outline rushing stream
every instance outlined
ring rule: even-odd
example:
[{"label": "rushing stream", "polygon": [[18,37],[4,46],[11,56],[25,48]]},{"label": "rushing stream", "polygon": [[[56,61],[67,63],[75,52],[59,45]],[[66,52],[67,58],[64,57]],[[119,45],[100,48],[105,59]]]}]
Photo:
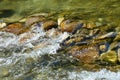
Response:
[{"label": "rushing stream", "polygon": [[[0,31],[0,80],[120,80],[120,71],[112,71],[105,69],[98,70],[94,71],[90,70],[88,71],[79,67],[79,68],[73,64],[72,63],[68,64],[70,59],[72,62],[73,58],[70,56],[68,57],[57,52],[61,47],[61,43],[71,35],[70,33],[66,32],[62,32],[57,29],[53,28],[47,31],[46,31],[38,24],[43,24],[41,23],[35,23],[37,24],[33,24],[31,29],[27,32],[17,35],[8,32]],[[87,19],[92,20],[94,20],[100,18],[104,18],[109,21],[114,21],[111,23],[118,25],[119,25],[120,19],[119,21],[120,9],[119,5],[120,1],[118,0],[108,0],[104,1],[98,0],[68,0],[58,0],[60,1],[54,0],[17,0],[1,0],[0,3],[0,20],[3,20],[8,23],[20,21],[18,20],[22,19],[22,18],[35,13],[41,13],[41,15],[46,15],[52,15],[52,19],[56,19],[56,16],[58,19],[58,16],[65,15],[67,16],[67,18],[72,17],[77,18],[75,17],[81,16],[79,19],[81,18],[87,20]],[[120,28],[118,28],[118,32],[119,30]]]}]

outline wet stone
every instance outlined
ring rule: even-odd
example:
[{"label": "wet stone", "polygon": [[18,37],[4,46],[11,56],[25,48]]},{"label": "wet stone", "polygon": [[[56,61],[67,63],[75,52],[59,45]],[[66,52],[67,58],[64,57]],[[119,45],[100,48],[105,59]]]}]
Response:
[{"label": "wet stone", "polygon": [[23,32],[24,32],[24,28],[22,23],[15,23],[8,25],[5,29],[6,33],[7,32],[13,33],[18,35],[19,34]]},{"label": "wet stone", "polygon": [[69,32],[70,32],[74,33],[83,26],[83,23],[77,22],[71,22],[70,20],[66,20],[64,21],[60,24],[60,28],[62,32],[66,32],[64,31]]},{"label": "wet stone", "polygon": [[48,21],[43,22],[43,26],[42,26],[44,30],[47,30],[52,28],[56,28],[58,26],[57,23],[57,22],[50,20]]},{"label": "wet stone", "polygon": [[90,47],[79,50],[79,47],[74,47],[76,48],[72,48],[71,51],[72,56],[79,60],[79,62],[86,63],[84,64],[91,63],[95,63],[95,62],[98,58],[99,57],[99,53],[96,48],[97,47]]},{"label": "wet stone", "polygon": [[117,60],[117,53],[114,51],[110,51],[106,52],[102,54],[101,53],[100,59],[101,61],[110,63],[115,64],[116,64]]}]

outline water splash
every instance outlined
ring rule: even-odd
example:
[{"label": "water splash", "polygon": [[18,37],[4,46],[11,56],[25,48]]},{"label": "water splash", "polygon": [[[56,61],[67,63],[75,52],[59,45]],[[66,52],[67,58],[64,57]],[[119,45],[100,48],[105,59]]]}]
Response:
[{"label": "water splash", "polygon": [[[40,27],[35,25],[33,25],[30,31],[22,34],[18,36],[11,33],[4,32],[0,32],[0,44],[1,50],[0,48],[1,54],[5,54],[6,52],[5,51],[9,49],[11,51],[7,53],[10,54],[10,53],[12,54],[7,57],[2,58],[4,57],[3,56],[0,59],[0,66],[5,65],[7,65],[12,64],[16,62],[20,59],[26,58],[30,57],[35,58],[42,55],[47,54],[56,54],[58,49],[60,48],[60,43],[70,35],[66,32],[62,33],[58,31],[56,30],[58,29],[54,29],[54,28],[46,32]],[[57,33],[59,34],[54,34]],[[5,52],[2,52],[3,51]],[[7,55],[4,55],[5,56]]]},{"label": "water splash", "polygon": [[116,72],[112,72],[108,70],[104,69],[101,70],[97,72],[81,71],[83,72],[68,72],[69,78],[71,80],[120,80],[120,71]]}]

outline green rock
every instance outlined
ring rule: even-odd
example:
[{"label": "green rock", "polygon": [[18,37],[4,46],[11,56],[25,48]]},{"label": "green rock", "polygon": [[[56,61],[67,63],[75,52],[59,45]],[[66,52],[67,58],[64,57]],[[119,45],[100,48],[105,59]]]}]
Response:
[{"label": "green rock", "polygon": [[106,62],[115,64],[117,61],[117,53],[114,51],[110,51],[106,52],[102,54],[101,53],[100,59],[101,61],[105,61]]}]

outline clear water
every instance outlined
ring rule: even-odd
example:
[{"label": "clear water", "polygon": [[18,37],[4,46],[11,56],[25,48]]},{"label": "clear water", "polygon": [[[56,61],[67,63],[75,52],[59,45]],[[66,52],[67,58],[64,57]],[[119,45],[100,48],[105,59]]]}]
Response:
[{"label": "clear water", "polygon": [[[57,54],[57,52],[56,52],[60,47],[60,43],[65,39],[66,39],[69,34],[69,33],[64,32],[54,36],[54,34],[56,30],[54,29],[49,30],[51,31],[46,32],[39,27],[34,25],[35,27],[30,30],[29,32],[21,34],[22,35],[17,36],[11,33],[1,32],[0,33],[0,71],[1,69],[0,76],[0,80],[120,80],[120,73],[119,69],[118,72],[114,72],[104,69],[100,69],[102,70],[93,72],[91,71],[79,71],[75,70],[71,71],[71,70],[60,69],[54,70],[52,69],[48,66],[42,66],[44,67],[39,66],[39,61],[43,56],[41,55],[50,54]],[[5,21],[6,22],[15,22],[29,15],[36,13],[44,13],[51,14],[55,19],[59,17],[57,16],[63,15],[67,16],[69,18],[76,18],[81,19],[96,20],[99,18],[103,18],[109,21],[111,21],[119,27],[120,20],[119,19],[120,13],[120,9],[119,5],[120,1],[118,0],[106,0],[104,1],[98,0],[51,0],[1,0],[0,3],[0,19]],[[2,72],[3,68],[9,72],[9,76],[7,77],[1,77],[1,75],[3,75],[4,71]],[[22,41],[20,40],[27,36],[30,36],[26,39]]]}]

